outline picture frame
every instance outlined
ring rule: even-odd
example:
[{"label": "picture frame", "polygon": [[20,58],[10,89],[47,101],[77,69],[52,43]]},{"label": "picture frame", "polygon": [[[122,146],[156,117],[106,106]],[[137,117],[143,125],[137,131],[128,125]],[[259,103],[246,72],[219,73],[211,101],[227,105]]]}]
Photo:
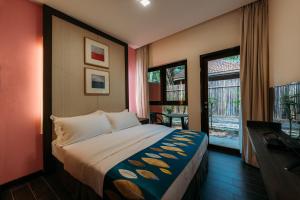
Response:
[{"label": "picture frame", "polygon": [[110,81],[109,72],[92,68],[85,67],[84,72],[84,82],[85,92],[84,90],[85,95],[109,95],[110,93]]},{"label": "picture frame", "polygon": [[84,40],[84,62],[85,64],[99,67],[109,68],[109,47],[106,45],[94,40],[87,37],[85,37]]}]

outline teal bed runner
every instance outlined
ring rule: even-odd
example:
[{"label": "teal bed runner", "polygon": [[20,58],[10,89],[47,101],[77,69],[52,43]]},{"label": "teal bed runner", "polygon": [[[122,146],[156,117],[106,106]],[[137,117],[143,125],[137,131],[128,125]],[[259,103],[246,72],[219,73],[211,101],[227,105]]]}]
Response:
[{"label": "teal bed runner", "polygon": [[154,144],[122,161],[116,165],[106,173],[104,181],[103,196],[104,199],[148,199],[150,200],[161,199],[164,194],[176,178],[179,175],[195,154],[203,141],[205,134],[197,132],[184,130],[175,130]]}]

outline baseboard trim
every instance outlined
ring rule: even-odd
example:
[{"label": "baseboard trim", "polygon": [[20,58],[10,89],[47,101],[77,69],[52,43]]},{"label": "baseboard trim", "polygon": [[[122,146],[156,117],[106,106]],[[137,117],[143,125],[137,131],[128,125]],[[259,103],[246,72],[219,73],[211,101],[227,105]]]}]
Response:
[{"label": "baseboard trim", "polygon": [[30,180],[40,176],[44,174],[45,173],[41,170],[38,171],[33,173],[19,178],[3,184],[1,185],[0,186],[0,191],[2,191],[15,185],[17,185],[28,182]]}]

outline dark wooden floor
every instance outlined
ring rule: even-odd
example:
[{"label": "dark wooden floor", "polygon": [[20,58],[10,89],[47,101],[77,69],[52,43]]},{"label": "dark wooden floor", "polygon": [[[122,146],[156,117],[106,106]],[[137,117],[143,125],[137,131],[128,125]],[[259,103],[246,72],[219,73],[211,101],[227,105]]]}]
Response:
[{"label": "dark wooden floor", "polygon": [[211,151],[209,153],[209,172],[206,181],[201,188],[202,199],[205,200],[268,200],[267,195],[265,190],[263,181],[260,173],[258,169],[251,167],[247,165],[242,161],[240,157],[230,155]]},{"label": "dark wooden floor", "polygon": [[[202,196],[201,200],[263,200],[268,198],[265,191],[263,182],[258,169],[250,167],[244,164],[239,157],[211,151],[209,153],[209,172],[206,181],[201,189]],[[59,199],[64,200],[71,200],[70,196],[63,188],[57,177],[50,175],[44,175],[46,176],[41,176],[27,182],[7,188],[1,192],[0,199],[3,200],[55,200]]]}]

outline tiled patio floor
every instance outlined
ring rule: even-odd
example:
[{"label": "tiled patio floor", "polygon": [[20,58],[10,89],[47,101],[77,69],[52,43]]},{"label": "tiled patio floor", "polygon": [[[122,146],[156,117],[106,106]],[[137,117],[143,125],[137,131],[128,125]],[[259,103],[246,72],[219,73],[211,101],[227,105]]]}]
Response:
[{"label": "tiled patio floor", "polygon": [[239,130],[239,118],[237,117],[213,116],[212,126],[213,128],[214,129],[210,128],[210,135],[209,140],[210,144],[214,144],[214,145],[226,147],[236,149],[240,149],[240,139],[238,134]]},{"label": "tiled patio floor", "polygon": [[226,147],[236,149],[240,149],[239,138],[237,137],[232,138],[228,137],[222,137],[214,136],[210,136],[209,139],[209,143],[214,145]]}]

